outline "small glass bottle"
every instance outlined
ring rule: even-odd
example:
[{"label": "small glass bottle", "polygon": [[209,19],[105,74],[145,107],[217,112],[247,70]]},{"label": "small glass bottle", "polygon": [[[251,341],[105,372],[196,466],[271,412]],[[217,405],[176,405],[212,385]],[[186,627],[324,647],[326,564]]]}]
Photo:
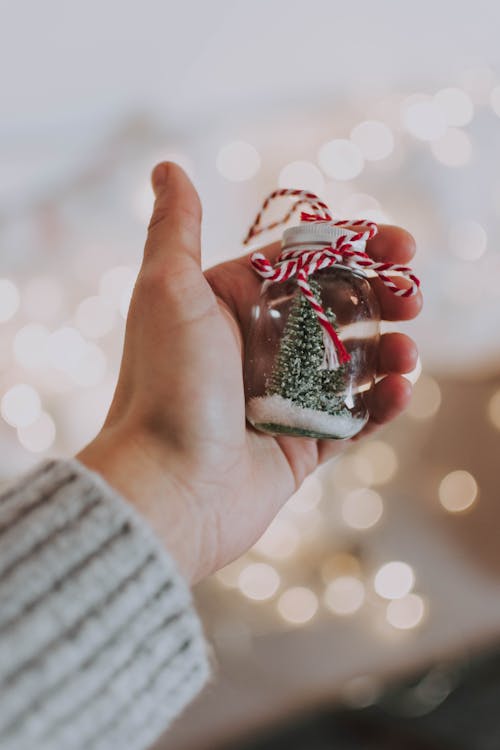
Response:
[{"label": "small glass bottle", "polygon": [[[325,364],[325,349],[323,343],[323,331],[316,314],[294,277],[282,282],[263,282],[259,303],[254,307],[246,346],[245,369],[246,412],[248,420],[255,428],[274,435],[283,434],[319,438],[344,439],[356,435],[368,421],[370,395],[375,383],[380,321],[380,312],[377,298],[365,273],[355,268],[335,263],[332,267],[317,271],[308,277],[310,288],[348,353],[349,361],[330,370]],[[324,248],[333,244],[341,236],[354,236],[354,232],[325,223],[309,223],[286,230],[283,235],[282,249]]]}]

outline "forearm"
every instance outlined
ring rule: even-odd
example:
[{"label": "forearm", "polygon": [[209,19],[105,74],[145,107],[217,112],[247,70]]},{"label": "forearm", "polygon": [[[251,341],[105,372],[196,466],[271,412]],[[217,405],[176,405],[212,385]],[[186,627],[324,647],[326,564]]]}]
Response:
[{"label": "forearm", "polygon": [[193,610],[189,590],[174,563],[142,518],[105,483],[76,461],[47,463],[0,496],[0,747],[5,748],[68,750],[125,747],[129,750],[146,748],[202,686],[208,674],[207,659],[199,622]]}]

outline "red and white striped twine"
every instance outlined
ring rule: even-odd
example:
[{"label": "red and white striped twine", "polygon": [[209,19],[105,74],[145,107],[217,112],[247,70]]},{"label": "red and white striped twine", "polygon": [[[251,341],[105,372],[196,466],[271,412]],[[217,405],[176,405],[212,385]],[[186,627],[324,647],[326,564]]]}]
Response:
[{"label": "red and white striped twine", "polygon": [[[283,282],[296,275],[298,285],[314,310],[323,329],[323,339],[325,346],[325,368],[334,369],[351,358],[328,319],[320,302],[315,298],[308,281],[308,276],[315,272],[332,266],[337,263],[356,269],[372,271],[394,295],[401,297],[410,297],[417,293],[420,283],[410,267],[386,262],[377,262],[359,248],[376,235],[379,229],[375,223],[365,220],[333,220],[328,207],[313,193],[307,191],[294,189],[279,189],[270,194],[264,202],[244,241],[244,245],[257,235],[281,225],[285,224],[299,206],[308,205],[310,213],[301,213],[301,222],[328,222],[331,226],[343,227],[350,230],[357,227],[362,230],[353,235],[341,235],[334,244],[319,247],[283,250],[274,265],[261,252],[255,252],[251,257],[251,264],[259,275],[272,282]],[[261,224],[263,216],[269,205],[273,200],[280,197],[291,197],[296,199],[283,218],[265,226]],[[401,288],[393,281],[392,276],[401,276],[412,282],[408,288]]]}]

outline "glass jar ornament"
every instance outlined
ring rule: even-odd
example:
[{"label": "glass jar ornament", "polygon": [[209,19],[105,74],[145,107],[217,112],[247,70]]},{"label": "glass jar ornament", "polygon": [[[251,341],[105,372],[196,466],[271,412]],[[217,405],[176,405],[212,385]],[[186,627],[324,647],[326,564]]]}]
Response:
[{"label": "glass jar ornament", "polygon": [[[274,265],[259,252],[252,253],[251,264],[264,279],[259,302],[253,308],[246,346],[244,372],[247,420],[257,429],[275,435],[283,434],[313,438],[344,439],[355,436],[368,422],[370,397],[375,384],[380,330],[380,312],[377,298],[369,279],[375,275],[398,296],[411,296],[417,292],[419,282],[409,267],[373,261],[365,252],[366,242],[378,233],[377,226],[368,220],[333,221],[328,208],[317,196],[306,191],[283,189],[274,192],[266,200],[245,240],[245,244],[258,234],[286,222],[299,205],[307,204],[311,213],[301,213],[301,225],[287,229],[283,234],[281,253]],[[262,217],[272,199],[289,195],[296,200],[284,218],[265,227],[261,226]],[[410,288],[400,288],[391,280],[393,275],[402,275],[411,280]]]}]

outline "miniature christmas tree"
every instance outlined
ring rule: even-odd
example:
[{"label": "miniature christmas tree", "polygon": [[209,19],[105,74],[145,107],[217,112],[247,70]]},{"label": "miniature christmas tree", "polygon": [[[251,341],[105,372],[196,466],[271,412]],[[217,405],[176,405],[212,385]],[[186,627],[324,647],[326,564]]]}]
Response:
[{"label": "miniature christmas tree", "polygon": [[[334,370],[322,369],[324,356],[323,333],[315,312],[304,295],[297,293],[292,303],[272,372],[266,384],[266,395],[271,396],[276,395],[289,400],[301,408],[314,410],[334,415],[348,414],[344,406],[344,400],[346,368],[344,365]],[[309,281],[312,292],[319,301],[321,295],[320,285],[311,277]],[[335,316],[329,307],[325,312],[331,323],[335,326]]]}]

